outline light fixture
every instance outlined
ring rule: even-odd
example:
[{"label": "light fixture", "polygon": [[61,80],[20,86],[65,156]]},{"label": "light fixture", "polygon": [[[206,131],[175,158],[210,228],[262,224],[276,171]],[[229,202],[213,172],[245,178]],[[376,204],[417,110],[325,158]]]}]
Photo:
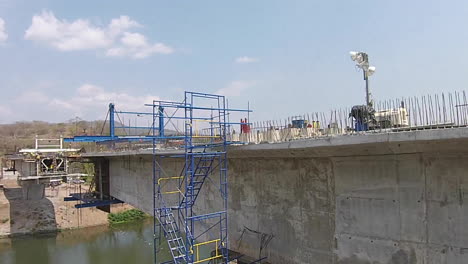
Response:
[{"label": "light fixture", "polygon": [[352,60],[355,61],[356,61],[356,60],[358,53],[359,52],[351,51],[350,54]]},{"label": "light fixture", "polygon": [[369,82],[368,77],[374,74],[374,73],[376,69],[374,66],[370,66],[369,63],[368,54],[364,52],[360,52],[352,51],[348,54],[350,54],[351,58],[355,63],[356,61],[356,67],[357,67],[363,70],[363,73],[364,79],[366,83],[366,102],[367,106],[372,107],[373,104],[370,97],[369,84]]},{"label": "light fixture", "polygon": [[368,68],[367,75],[370,76],[375,72],[376,68],[373,66],[369,66]]}]

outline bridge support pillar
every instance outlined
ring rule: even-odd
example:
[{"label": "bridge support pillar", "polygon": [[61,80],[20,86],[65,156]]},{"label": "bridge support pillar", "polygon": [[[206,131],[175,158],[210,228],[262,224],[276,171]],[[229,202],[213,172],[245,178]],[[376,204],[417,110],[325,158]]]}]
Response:
[{"label": "bridge support pillar", "polygon": [[23,181],[21,184],[22,189],[23,199],[28,200],[39,200],[45,198],[45,184],[43,183],[38,183],[34,181]]}]

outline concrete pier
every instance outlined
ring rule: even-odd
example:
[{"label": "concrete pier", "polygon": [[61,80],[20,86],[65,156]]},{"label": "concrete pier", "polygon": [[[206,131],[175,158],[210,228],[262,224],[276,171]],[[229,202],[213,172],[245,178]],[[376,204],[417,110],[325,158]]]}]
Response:
[{"label": "concrete pier", "polygon": [[43,183],[38,183],[35,181],[22,181],[21,184],[22,189],[23,199],[28,200],[39,200],[45,198],[45,184]]},{"label": "concrete pier", "polygon": [[[468,128],[455,128],[451,129],[412,131],[397,133],[344,136],[270,144],[263,144],[233,147],[229,151],[229,220],[230,248],[250,256],[267,255],[269,263],[366,264],[449,264],[468,263]],[[86,154],[91,158],[109,160],[109,185],[110,195],[148,212],[152,213],[152,160],[150,152],[139,152]],[[208,183],[200,194],[196,209],[218,206],[212,198],[216,188]],[[167,159],[163,169],[169,174],[178,174],[183,165],[183,160]]]}]

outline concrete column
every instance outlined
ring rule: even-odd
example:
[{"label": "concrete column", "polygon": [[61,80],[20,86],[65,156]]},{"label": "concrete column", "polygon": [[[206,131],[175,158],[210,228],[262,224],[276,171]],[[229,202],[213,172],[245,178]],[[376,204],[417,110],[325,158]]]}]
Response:
[{"label": "concrete column", "polygon": [[4,165],[3,158],[0,157],[0,179],[3,179],[4,173],[3,175],[4,171]]},{"label": "concrete column", "polygon": [[37,183],[32,181],[23,181],[21,184],[22,187],[23,199],[28,200],[40,200],[44,198],[45,198],[45,184],[41,183]]},{"label": "concrete column", "polygon": [[99,189],[100,199],[103,200],[104,196],[103,192],[102,175],[102,164],[100,161],[98,164],[98,173]]}]

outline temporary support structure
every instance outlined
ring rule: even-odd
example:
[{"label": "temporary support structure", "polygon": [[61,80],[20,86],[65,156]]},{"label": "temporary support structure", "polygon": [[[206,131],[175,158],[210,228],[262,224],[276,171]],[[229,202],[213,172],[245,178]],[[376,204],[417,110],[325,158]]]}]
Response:
[{"label": "temporary support structure", "polygon": [[[240,123],[229,123],[229,111],[251,112],[250,110],[234,109],[228,109],[225,96],[219,95],[191,92],[185,92],[185,100],[181,103],[175,102],[153,101],[154,124],[161,113],[160,109],[173,109],[174,113],[168,119],[174,118],[184,120],[184,133],[182,138],[184,145],[184,153],[176,157],[184,159],[184,167],[181,175],[166,175],[163,168],[164,157],[158,153],[158,145],[170,137],[158,136],[154,133],[153,146],[154,217],[155,247],[155,263],[163,263],[158,260],[159,247],[163,235],[166,240],[172,257],[171,263],[207,263],[211,261],[217,261],[214,263],[228,263],[228,180],[227,147],[230,143],[228,136],[232,124]],[[219,194],[214,194],[213,206],[197,206],[197,199],[207,183],[215,185],[214,190],[219,190]],[[195,128],[198,121],[206,124],[204,130],[209,132],[201,133]],[[181,108],[183,115],[175,115]],[[171,189],[166,186],[176,186]],[[216,181],[212,179],[216,175]],[[176,183],[171,185],[171,181]]]},{"label": "temporary support structure", "polygon": [[[129,118],[148,117],[150,120],[154,113],[150,112],[122,111],[117,110],[114,104],[110,102],[107,114],[104,124],[106,124],[109,119],[109,128],[108,135],[93,135],[75,136],[71,138],[64,138],[64,142],[68,143],[79,142],[85,142],[108,143],[144,141],[150,144],[153,138],[152,133],[154,129],[161,131],[164,126],[158,127],[153,124],[143,125],[137,125],[136,123],[133,125],[124,125],[125,121],[120,118],[121,116],[128,116]],[[164,118],[161,111],[161,115],[158,114],[160,120],[160,124],[164,124]],[[131,133],[132,130],[137,131],[140,133]],[[118,133],[119,129],[121,133]]]},{"label": "temporary support structure", "polygon": [[[185,92],[184,102],[176,102],[155,100],[146,106],[152,107],[152,112],[139,112],[117,111],[114,105],[110,103],[108,112],[110,124],[109,136],[76,136],[72,138],[65,139],[65,142],[119,142],[126,141],[130,142],[141,141],[152,142],[153,165],[153,202],[154,224],[154,249],[155,263],[193,264],[198,263],[228,263],[228,180],[227,145],[240,142],[232,142],[231,125],[251,125],[245,122],[229,123],[229,116],[231,112],[244,112],[248,114],[253,111],[249,109],[228,109],[226,97],[220,95],[192,92]],[[124,114],[142,116],[152,116],[152,126],[124,126],[122,120],[116,127],[115,118],[119,114]],[[163,168],[164,160],[169,158],[177,158],[183,160],[183,171],[178,175],[168,175]],[[197,203],[201,193],[206,185],[211,185],[210,195],[215,198],[209,202],[214,206],[204,206]],[[149,133],[145,135],[117,135],[116,129],[148,129]],[[160,260],[159,255],[163,237],[167,244],[171,255],[171,260]],[[184,150],[172,155],[159,149],[176,143]],[[174,122],[183,121],[182,128],[180,132]],[[175,131],[169,131],[168,124],[172,124]],[[110,203],[121,202],[117,200],[105,201]],[[93,200],[92,203],[98,204],[103,201]]]}]

